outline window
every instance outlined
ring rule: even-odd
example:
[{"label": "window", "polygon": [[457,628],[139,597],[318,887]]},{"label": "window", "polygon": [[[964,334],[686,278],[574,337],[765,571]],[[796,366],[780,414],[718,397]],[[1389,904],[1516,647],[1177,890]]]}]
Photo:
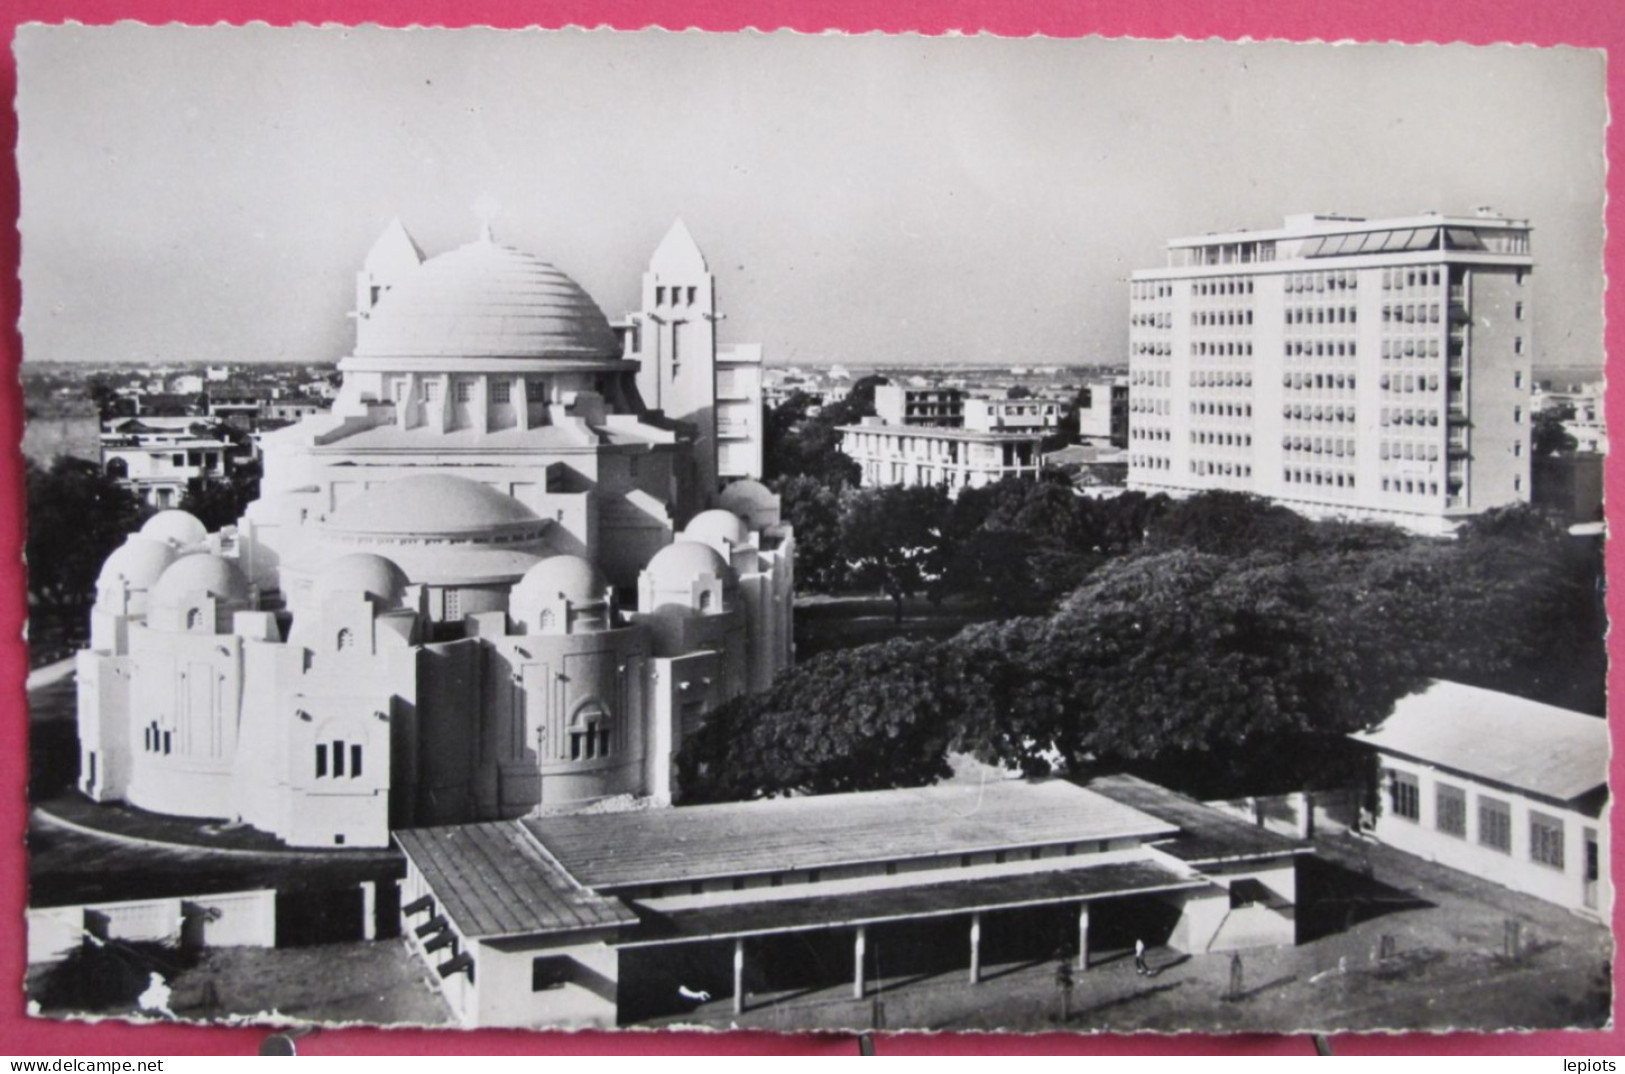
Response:
[{"label": "window", "polygon": [[440,394],[440,383],[435,380],[426,380],[421,383],[421,397],[423,402],[428,403],[432,403],[438,401]]},{"label": "window", "polygon": [[454,385],[454,393],[455,401],[459,403],[468,403],[472,401],[474,384],[468,380],[457,380]]},{"label": "window", "polygon": [[1515,354],[1520,355],[1524,354],[1525,350],[1524,341],[1523,337],[1514,337],[1514,350]]},{"label": "window", "polygon": [[1523,411],[1521,407],[1513,407],[1513,419],[1515,424],[1522,424],[1523,418]]},{"label": "window", "polygon": [[340,650],[350,649],[354,647],[354,636],[352,631],[348,628],[342,628],[338,633],[336,641],[336,648]]},{"label": "window", "polygon": [[560,989],[571,982],[573,976],[571,971],[572,961],[570,957],[556,955],[533,958],[532,977],[532,991],[536,992]]},{"label": "window", "polygon": [[1511,818],[1510,805],[1505,801],[1480,795],[1478,799],[1478,818],[1479,822],[1478,841],[1482,846],[1505,853],[1511,853]]},{"label": "window", "polygon": [[1514,387],[1520,390],[1523,386],[1523,371],[1514,371]]},{"label": "window", "polygon": [[202,617],[201,610],[197,608],[193,608],[188,610],[187,614],[186,625],[189,630],[197,630],[202,624]]},{"label": "window", "polygon": [[327,748],[325,744],[317,744],[315,747],[315,775],[318,779],[326,777],[328,772],[327,753]]},{"label": "window", "polygon": [[1466,793],[1460,788],[1441,783],[1436,785],[1436,827],[1440,832],[1462,838],[1466,838]]},{"label": "window", "polygon": [[1525,306],[1523,302],[1516,302],[1514,308],[1514,315],[1516,320],[1521,321],[1525,320]]},{"label": "window", "polygon": [[1391,812],[1396,816],[1413,821],[1419,821],[1419,786],[1417,778],[1413,775],[1389,769],[1387,773],[1389,783]]},{"label": "window", "polygon": [[512,385],[510,381],[498,380],[490,383],[491,402],[499,404],[509,404],[511,400],[511,391]]},{"label": "window", "polygon": [[1537,863],[1549,866],[1560,871],[1564,869],[1564,836],[1563,823],[1560,819],[1530,810],[1530,859]]}]

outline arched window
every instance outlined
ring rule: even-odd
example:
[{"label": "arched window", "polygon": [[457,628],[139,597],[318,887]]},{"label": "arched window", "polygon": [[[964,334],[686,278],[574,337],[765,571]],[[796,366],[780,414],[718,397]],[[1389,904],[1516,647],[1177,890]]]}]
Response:
[{"label": "arched window", "polygon": [[106,465],[106,473],[108,477],[117,480],[122,480],[128,478],[128,462],[123,457],[113,457]]},{"label": "arched window", "polygon": [[337,649],[342,650],[353,648],[355,643],[353,632],[348,628],[343,628],[338,632],[337,639]]},{"label": "arched window", "polygon": [[188,610],[186,621],[186,626],[188,630],[198,630],[202,625],[202,614],[201,609],[193,608]]},{"label": "arched window", "polygon": [[609,756],[611,749],[611,736],[609,716],[599,701],[589,700],[578,707],[572,719],[569,735],[571,761],[590,760]]},{"label": "arched window", "polygon": [[705,590],[700,593],[699,600],[699,610],[703,612],[710,610],[712,605],[712,594],[710,590]]},{"label": "arched window", "polygon": [[552,633],[556,628],[556,617],[552,609],[543,609],[540,614],[539,621],[540,630],[544,633]]}]

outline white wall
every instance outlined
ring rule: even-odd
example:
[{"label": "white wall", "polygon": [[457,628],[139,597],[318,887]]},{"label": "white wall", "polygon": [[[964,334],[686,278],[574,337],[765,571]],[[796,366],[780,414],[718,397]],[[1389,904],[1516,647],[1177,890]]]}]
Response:
[{"label": "white wall", "polygon": [[[1598,920],[1605,920],[1613,899],[1608,875],[1609,845],[1607,813],[1598,818],[1494,788],[1419,763],[1381,755],[1382,768],[1409,773],[1418,779],[1420,815],[1416,821],[1393,815],[1386,772],[1381,790],[1375,836],[1385,844],[1565,907]],[[1529,812],[1533,810],[1563,821],[1564,863],[1562,870],[1531,860]],[[1511,840],[1510,854],[1480,845],[1478,799],[1481,794],[1510,804]],[[1463,789],[1466,795],[1466,835],[1464,839],[1437,830],[1437,788],[1440,782]],[[1602,876],[1597,884],[1596,907],[1587,907],[1584,896],[1585,830],[1597,832]]]}]

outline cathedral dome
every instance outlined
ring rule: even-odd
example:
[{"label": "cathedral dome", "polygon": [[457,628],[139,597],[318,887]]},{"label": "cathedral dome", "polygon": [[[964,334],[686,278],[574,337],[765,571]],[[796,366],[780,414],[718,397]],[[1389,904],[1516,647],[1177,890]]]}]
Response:
[{"label": "cathedral dome", "polygon": [[603,312],[578,284],[548,262],[485,238],[438,256],[405,273],[381,298],[359,327],[356,355],[365,357],[520,358],[619,359],[621,350]]},{"label": "cathedral dome", "polygon": [[202,591],[215,598],[236,601],[246,600],[249,594],[249,584],[235,564],[218,555],[202,554],[182,557],[165,570],[152,590],[152,599],[167,603],[178,602],[193,592]]},{"label": "cathedral dome", "polygon": [[336,592],[361,591],[388,610],[401,605],[409,580],[399,566],[385,557],[369,553],[355,553],[341,557],[325,567],[315,580],[314,591],[319,598]]},{"label": "cathedral dome", "polygon": [[340,506],[328,519],[324,527],[334,534],[388,537],[445,536],[477,539],[496,536],[537,537],[545,524],[533,511],[512,497],[474,480],[449,474],[435,473],[400,477],[373,488]]},{"label": "cathedral dome", "polygon": [[100,590],[120,583],[134,590],[150,589],[177,557],[174,547],[166,542],[144,534],[137,534],[131,536],[107,558],[98,576],[96,587]]},{"label": "cathedral dome", "polygon": [[682,535],[683,540],[702,543],[726,556],[730,553],[726,549],[747,545],[749,538],[748,528],[738,516],[727,510],[711,509],[696,515],[685,528]]},{"label": "cathedral dome", "polygon": [[573,555],[557,555],[549,557],[529,569],[513,590],[511,600],[514,606],[530,606],[561,599],[580,605],[602,603],[608,586],[595,566],[586,560]]},{"label": "cathedral dome", "polygon": [[748,516],[757,510],[778,509],[779,498],[761,482],[747,478],[733,481],[723,488],[716,501],[721,508],[740,516]]},{"label": "cathedral dome", "polygon": [[736,582],[734,571],[716,551],[707,545],[690,540],[686,536],[658,552],[650,561],[645,569],[645,573],[656,588],[661,590],[687,587],[700,577],[707,575],[714,576],[730,586]]},{"label": "cathedral dome", "polygon": [[208,535],[206,527],[194,516],[183,510],[171,509],[158,512],[144,523],[139,531],[142,536],[165,542],[177,547],[189,547],[204,541]]}]

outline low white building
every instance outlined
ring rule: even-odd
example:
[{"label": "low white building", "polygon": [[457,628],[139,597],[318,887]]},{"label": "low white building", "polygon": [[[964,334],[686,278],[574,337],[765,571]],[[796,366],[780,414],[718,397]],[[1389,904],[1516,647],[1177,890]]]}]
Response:
[{"label": "low white building", "polygon": [[1351,736],[1376,750],[1382,773],[1374,834],[1382,843],[1543,899],[1603,922],[1609,919],[1612,886],[1603,862],[1609,861],[1609,834],[1606,814],[1609,737],[1606,720],[1501,693],[1446,681],[1438,681],[1400,701],[1380,727]]}]

